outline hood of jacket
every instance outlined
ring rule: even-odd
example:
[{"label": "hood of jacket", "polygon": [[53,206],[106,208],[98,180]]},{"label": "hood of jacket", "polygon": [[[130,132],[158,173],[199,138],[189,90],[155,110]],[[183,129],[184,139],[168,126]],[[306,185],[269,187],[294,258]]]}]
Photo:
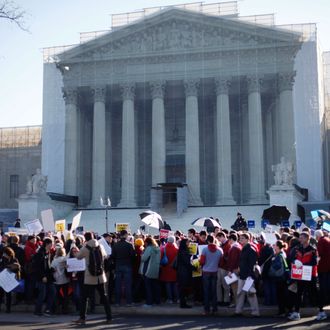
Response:
[{"label": "hood of jacket", "polygon": [[218,246],[217,245],[212,243],[213,244],[208,244],[208,250],[213,253],[217,250],[218,250]]}]

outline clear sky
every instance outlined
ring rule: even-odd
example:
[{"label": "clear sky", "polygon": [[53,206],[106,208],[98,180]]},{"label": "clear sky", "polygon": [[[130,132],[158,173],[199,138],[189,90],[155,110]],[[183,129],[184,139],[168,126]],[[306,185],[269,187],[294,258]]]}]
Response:
[{"label": "clear sky", "polygon": [[[26,19],[30,33],[26,33],[7,21],[0,20],[0,127],[32,125],[38,125],[42,123],[42,91],[43,71],[42,48],[52,46],[72,44],[79,42],[79,32],[86,32],[106,29],[110,27],[110,14],[132,11],[149,7],[186,3],[196,1],[164,0],[69,0],[15,0],[16,3],[26,10],[27,14]],[[276,13],[276,24],[318,23],[318,32],[321,48],[325,50],[330,50],[330,0],[238,0],[240,15],[250,15]],[[213,0],[206,0],[205,3],[222,2]]]}]

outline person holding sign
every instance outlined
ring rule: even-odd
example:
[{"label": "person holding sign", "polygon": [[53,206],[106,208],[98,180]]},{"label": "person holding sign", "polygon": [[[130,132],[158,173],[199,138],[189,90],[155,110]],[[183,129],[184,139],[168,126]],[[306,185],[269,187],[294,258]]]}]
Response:
[{"label": "person holding sign", "polygon": [[311,266],[312,268],[311,278],[308,280],[297,280],[297,292],[294,299],[294,312],[290,313],[288,319],[293,321],[300,320],[300,309],[302,301],[302,296],[307,292],[309,292],[309,298],[316,299],[315,294],[317,291],[317,252],[315,248],[310,244],[310,235],[306,232],[302,232],[299,237],[300,245],[296,248],[294,258],[291,269],[292,270],[291,277],[294,277],[294,272],[298,267],[302,272],[304,266]]},{"label": "person holding sign", "polygon": [[[0,272],[1,272],[6,269],[16,274],[16,279],[20,279],[20,273],[21,267],[18,261],[15,257],[15,254],[13,250],[9,247],[5,247],[3,251],[3,253],[0,265]],[[0,288],[0,307],[3,300],[3,297],[6,296],[6,313],[10,313],[11,311],[11,292],[5,292],[3,288]]]}]

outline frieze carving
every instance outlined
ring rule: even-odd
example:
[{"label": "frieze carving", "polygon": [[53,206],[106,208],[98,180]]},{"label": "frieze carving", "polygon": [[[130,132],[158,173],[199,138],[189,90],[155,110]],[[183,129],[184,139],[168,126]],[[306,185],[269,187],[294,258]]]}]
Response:
[{"label": "frieze carving", "polygon": [[97,86],[92,89],[92,93],[94,98],[94,102],[105,102],[106,91],[106,87],[104,86]]},{"label": "frieze carving", "polygon": [[122,95],[123,100],[134,100],[135,94],[135,83],[129,82],[124,83],[120,84],[120,87]]},{"label": "frieze carving", "polygon": [[220,77],[219,78],[215,78],[215,87],[216,95],[224,94],[228,94],[228,93],[231,83],[229,79],[230,78]]},{"label": "frieze carving", "polygon": [[196,96],[198,95],[198,91],[200,83],[199,79],[189,79],[184,81],[184,88],[186,97],[192,96]]},{"label": "frieze carving", "polygon": [[162,80],[157,80],[159,81],[153,81],[149,82],[150,89],[151,93],[152,99],[159,98],[164,98],[165,88],[166,81]]},{"label": "frieze carving", "polygon": [[294,72],[288,72],[286,73],[279,73],[278,76],[278,86],[279,92],[286,91],[291,91],[293,87],[295,77],[296,73]]},{"label": "frieze carving", "polygon": [[248,89],[248,93],[259,92],[260,92],[260,88],[262,83],[262,79],[257,75],[250,75],[246,77]]},{"label": "frieze carving", "polygon": [[78,93],[77,89],[73,88],[62,88],[63,96],[66,105],[71,104],[72,104],[76,105],[78,100]]}]

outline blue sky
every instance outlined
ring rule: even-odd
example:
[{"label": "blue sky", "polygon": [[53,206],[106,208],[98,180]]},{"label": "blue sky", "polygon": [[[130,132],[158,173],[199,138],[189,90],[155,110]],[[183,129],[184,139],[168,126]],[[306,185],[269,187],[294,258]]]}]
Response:
[{"label": "blue sky", "polygon": [[[42,48],[52,46],[79,43],[79,32],[86,32],[106,29],[110,27],[110,14],[132,11],[149,7],[186,3],[190,1],[170,0],[137,0],[133,1],[123,0],[55,0],[15,0],[16,3],[25,9],[27,13],[26,20],[29,27],[30,33],[23,32],[13,24],[0,20],[0,127],[32,125],[42,124],[42,69],[43,65],[42,56]],[[250,15],[276,13],[276,24],[317,23],[320,43],[322,50],[330,50],[330,0],[239,0],[238,3],[240,15]],[[207,3],[213,3],[221,1],[203,1]]]}]

